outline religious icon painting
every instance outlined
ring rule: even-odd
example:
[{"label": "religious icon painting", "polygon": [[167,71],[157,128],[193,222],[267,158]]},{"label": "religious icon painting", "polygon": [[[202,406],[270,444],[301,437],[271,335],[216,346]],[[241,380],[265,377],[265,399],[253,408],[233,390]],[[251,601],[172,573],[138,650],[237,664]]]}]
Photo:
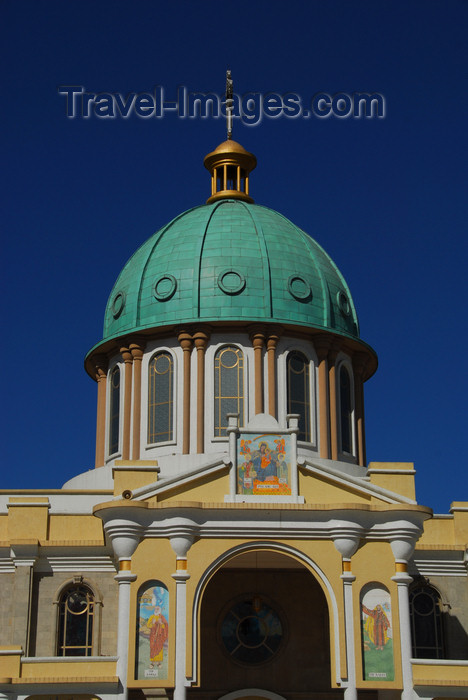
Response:
[{"label": "religious icon painting", "polygon": [[237,443],[237,493],[241,495],[262,495],[266,496],[283,495],[291,495],[291,435],[279,434],[262,434],[240,433]]},{"label": "religious icon painting", "polygon": [[386,588],[377,584],[370,584],[364,588],[361,594],[361,631],[363,666],[363,680],[384,681],[394,681],[394,668],[391,602],[390,594]]},{"label": "religious icon painting", "polygon": [[136,667],[136,679],[149,679],[168,680],[169,612],[169,594],[165,585],[159,581],[153,581],[144,584],[140,590],[137,601]]}]

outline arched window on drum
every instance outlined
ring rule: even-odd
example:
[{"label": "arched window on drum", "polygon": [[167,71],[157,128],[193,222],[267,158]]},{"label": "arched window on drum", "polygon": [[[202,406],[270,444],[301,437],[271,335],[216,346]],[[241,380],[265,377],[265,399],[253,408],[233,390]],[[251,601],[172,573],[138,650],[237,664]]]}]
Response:
[{"label": "arched window on drum", "polygon": [[110,377],[110,391],[109,414],[109,455],[113,455],[119,451],[119,438],[120,416],[120,368],[116,365],[111,372]]},{"label": "arched window on drum", "polygon": [[287,355],[287,413],[292,414],[300,414],[298,440],[311,442],[311,407],[310,384],[310,363],[307,357],[302,353],[298,351],[293,351]]},{"label": "arched window on drum", "polygon": [[216,352],[214,364],[214,387],[215,391],[214,402],[214,437],[223,437],[227,435],[227,413],[239,413],[239,425],[244,426],[244,357],[242,351],[234,346],[224,346]]},{"label": "arched window on drum", "polygon": [[147,439],[149,444],[154,444],[172,441],[174,437],[174,361],[172,355],[166,351],[155,353],[149,364],[148,389],[148,430]]},{"label": "arched window on drum", "polygon": [[352,423],[353,413],[352,386],[351,378],[348,368],[342,363],[339,372],[339,397],[340,419],[340,453],[353,455],[353,427]]}]

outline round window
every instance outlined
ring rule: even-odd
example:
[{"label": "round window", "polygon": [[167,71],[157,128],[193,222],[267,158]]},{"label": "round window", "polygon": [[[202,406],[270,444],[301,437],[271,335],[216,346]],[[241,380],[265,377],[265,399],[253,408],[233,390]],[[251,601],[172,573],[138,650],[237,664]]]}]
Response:
[{"label": "round window", "polygon": [[312,295],[311,287],[308,281],[299,275],[291,275],[288,280],[288,289],[291,295],[297,300],[303,302],[309,301]]},{"label": "round window", "polygon": [[218,277],[218,286],[223,292],[229,295],[233,295],[238,294],[244,290],[246,283],[244,276],[239,272],[233,269],[224,269]]},{"label": "round window", "polygon": [[113,316],[116,320],[120,316],[124,308],[125,304],[125,294],[123,291],[119,291],[115,296],[112,303],[112,310]]},{"label": "round window", "polygon": [[226,613],[222,616],[220,628],[220,638],[225,651],[232,659],[243,664],[254,665],[263,663],[269,660],[277,653],[281,646],[283,638],[283,626],[278,614],[269,603],[259,596],[246,596],[230,606]]},{"label": "round window", "polygon": [[168,274],[164,274],[156,279],[154,283],[153,290],[154,297],[159,301],[167,301],[172,298],[177,288],[177,281],[173,275]]},{"label": "round window", "polygon": [[337,300],[341,313],[345,316],[349,316],[351,312],[351,308],[349,300],[347,296],[344,291],[340,290],[337,294]]}]

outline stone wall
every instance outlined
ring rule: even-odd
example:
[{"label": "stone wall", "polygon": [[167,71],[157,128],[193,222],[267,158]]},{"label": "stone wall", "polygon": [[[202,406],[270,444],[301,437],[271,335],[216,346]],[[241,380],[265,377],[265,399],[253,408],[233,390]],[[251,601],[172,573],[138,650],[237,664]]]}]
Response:
[{"label": "stone wall", "polygon": [[430,576],[430,583],[440,592],[442,599],[442,612],[445,647],[445,655],[446,659],[468,660],[468,582],[466,577],[458,576]]},{"label": "stone wall", "polygon": [[[74,572],[35,573],[33,584],[33,600],[31,620],[30,651],[30,656],[56,656],[57,606],[53,604],[61,587],[76,576],[83,576],[83,582],[91,586],[97,592],[97,599],[102,600],[102,606],[96,605],[96,613],[95,624],[100,626],[100,655],[112,656],[116,654],[117,634],[118,588],[113,572],[83,572],[78,570]],[[99,629],[95,629],[94,634],[99,633]]]},{"label": "stone wall", "polygon": [[12,603],[13,597],[14,573],[5,573],[0,576],[0,589],[1,593],[0,598],[0,646],[12,645],[12,634],[13,616]]}]

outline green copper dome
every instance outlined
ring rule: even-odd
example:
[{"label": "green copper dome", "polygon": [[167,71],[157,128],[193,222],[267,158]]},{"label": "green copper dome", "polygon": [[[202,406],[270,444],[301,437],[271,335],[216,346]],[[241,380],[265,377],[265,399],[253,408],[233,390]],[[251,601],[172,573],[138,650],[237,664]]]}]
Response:
[{"label": "green copper dome", "polygon": [[265,207],[234,199],[221,200],[194,208],[180,215],[149,238],[129,260],[118,277],[108,301],[105,314],[103,341],[141,330],[197,322],[236,321],[290,324],[334,331],[353,338],[359,338],[358,320],[349,290],[341,274],[331,259],[312,238],[279,213]]}]

